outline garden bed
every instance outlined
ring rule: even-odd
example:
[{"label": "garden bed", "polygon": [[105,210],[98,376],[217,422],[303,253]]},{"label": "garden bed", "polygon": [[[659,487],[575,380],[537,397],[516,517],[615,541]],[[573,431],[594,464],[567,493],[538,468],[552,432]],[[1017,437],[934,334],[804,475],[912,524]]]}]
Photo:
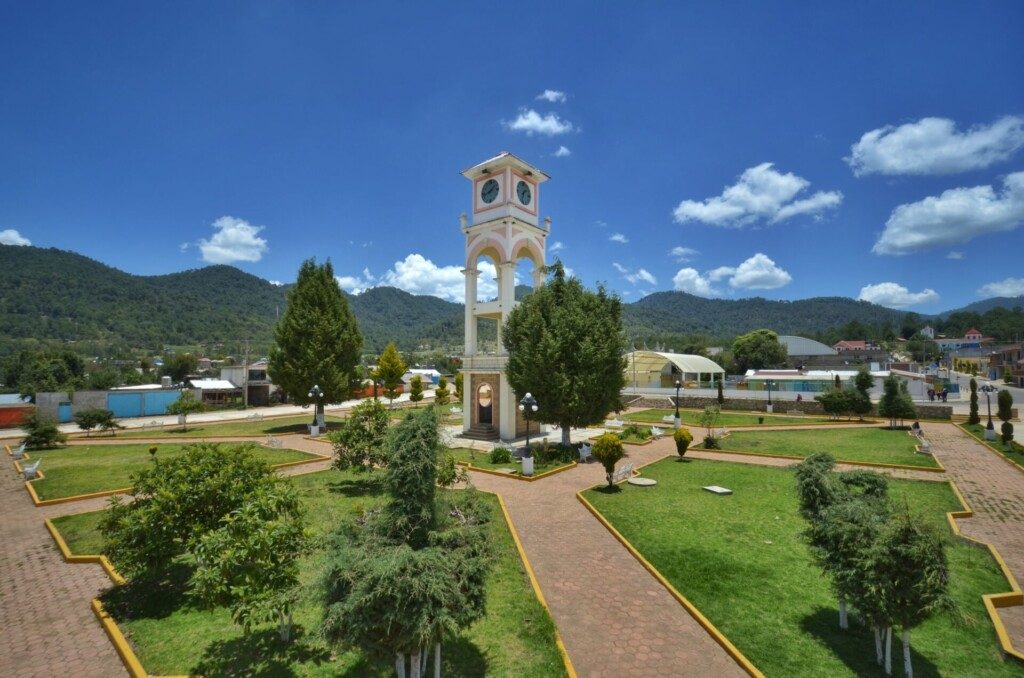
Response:
[{"label": "garden bed", "polygon": [[[29,453],[32,461],[41,460],[42,479],[30,481],[40,501],[48,501],[86,494],[114,491],[130,486],[130,474],[144,469],[153,463],[149,450],[153,445],[147,444],[96,444],[92,445],[78,445],[48,450],[36,450]],[[253,451],[257,457],[275,465],[323,458],[316,455],[291,449],[273,449],[254,447]],[[174,443],[157,444],[157,457],[163,459],[180,454],[186,445]]]},{"label": "garden bed", "polygon": [[[747,414],[722,411],[716,422],[716,427],[741,426],[759,426],[759,418],[764,418],[763,426],[794,425],[809,425],[843,423],[859,423],[857,419],[850,421],[837,421],[822,417],[809,415],[805,416],[766,414]],[[674,417],[675,409],[663,409],[657,408],[622,414],[623,420],[661,425],[669,425],[663,418],[667,416]],[[702,410],[692,410],[680,409],[680,416],[683,424],[692,427],[700,426],[699,419],[702,414]]]},{"label": "garden bed", "polygon": [[[189,438],[258,436],[308,433],[308,427],[312,420],[312,414],[273,418],[266,418],[258,420],[247,419],[223,422],[205,422],[189,424],[184,431],[179,425],[141,430],[137,429],[128,429],[117,433],[117,438],[139,438],[174,437]],[[325,421],[329,430],[335,430],[345,418],[333,416],[326,416]],[[104,434],[92,434],[99,437]]]},{"label": "garden bed", "polygon": [[[275,627],[260,627],[247,636],[232,621],[228,609],[200,610],[191,604],[184,586],[188,564],[180,562],[176,578],[164,586],[143,591],[129,585],[113,589],[103,596],[103,604],[129,638],[145,670],[154,675],[264,675],[287,676],[387,676],[395,673],[392,662],[375,663],[353,651],[334,653],[316,636],[322,610],[314,590],[326,556],[320,551],[304,558],[300,566],[302,584],[306,586],[295,612],[295,641],[288,646],[280,641]],[[491,543],[496,550],[496,561],[487,582],[487,615],[457,638],[444,644],[442,674],[464,676],[563,676],[567,674],[557,646],[554,623],[533,592],[495,496],[484,495],[493,508]],[[328,535],[341,520],[382,500],[382,489],[375,479],[349,472],[325,471],[292,478],[306,509],[310,528],[319,538]],[[102,512],[57,518],[53,521],[74,553],[94,552],[103,545],[96,528]]]},{"label": "garden bed", "polygon": [[[583,493],[611,524],[767,676],[843,676],[884,675],[875,665],[872,633],[853,615],[848,632],[839,631],[837,604],[827,580],[813,562],[801,535],[807,524],[799,515],[793,473],[789,469],[705,460],[680,463],[670,458],[644,468],[643,475],[659,481],[655,489],[626,486],[611,494],[594,488]],[[916,676],[955,675],[976,677],[1021,675],[1021,666],[1003,657],[981,596],[1011,589],[990,553],[953,537],[944,513],[962,508],[949,484],[891,479],[889,492],[897,505],[906,500],[912,510],[948,537],[947,554],[951,570],[950,593],[960,614],[943,612],[911,632]],[[727,498],[701,490],[708,485],[723,485],[735,493]],[[902,672],[901,647],[894,637],[893,673]]]},{"label": "garden bed", "polygon": [[[971,425],[962,423],[961,427],[980,442],[984,444],[1024,470],[1024,446],[1015,441],[1011,441],[1012,449],[1008,450],[1003,444],[1000,439],[1000,432],[999,428],[1002,422],[994,423],[997,437],[997,441],[989,441],[985,440],[984,435],[986,426],[983,424]],[[1017,422],[1015,428],[1021,426]]]},{"label": "garden bed", "polygon": [[[497,463],[491,461],[489,452],[460,447],[449,449],[457,464],[481,470],[498,472],[513,476],[521,476],[521,465],[519,461],[513,458],[511,462]],[[575,462],[561,462],[555,461],[542,464],[534,454],[534,477],[572,467]],[[510,468],[512,472],[507,472]]]},{"label": "garden bed", "polygon": [[817,452],[828,452],[839,462],[898,465],[936,469],[942,468],[931,455],[917,454],[915,447],[919,441],[904,430],[892,430],[876,427],[860,429],[826,429],[779,431],[736,431],[719,440],[722,449],[713,451],[770,456],[803,458]]}]

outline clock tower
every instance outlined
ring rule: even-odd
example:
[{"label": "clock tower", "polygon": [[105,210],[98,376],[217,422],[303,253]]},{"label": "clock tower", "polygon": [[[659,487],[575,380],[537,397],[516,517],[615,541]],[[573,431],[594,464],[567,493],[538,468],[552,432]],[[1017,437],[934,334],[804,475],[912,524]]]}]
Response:
[{"label": "clock tower", "polygon": [[[472,185],[472,218],[460,215],[461,228],[466,238],[465,291],[465,346],[463,364],[463,435],[473,438],[508,441],[525,434],[525,423],[518,409],[518,398],[509,385],[505,374],[508,358],[501,341],[501,328],[515,305],[515,275],[518,262],[525,258],[533,262],[533,288],[542,284],[546,242],[551,222],[550,218],[539,221],[540,185],[549,179],[546,174],[511,153],[504,152],[462,172]],[[497,274],[497,299],[477,301],[478,262],[482,257],[494,263]],[[497,350],[493,354],[479,351],[478,326],[481,321],[495,323],[497,328]]]}]

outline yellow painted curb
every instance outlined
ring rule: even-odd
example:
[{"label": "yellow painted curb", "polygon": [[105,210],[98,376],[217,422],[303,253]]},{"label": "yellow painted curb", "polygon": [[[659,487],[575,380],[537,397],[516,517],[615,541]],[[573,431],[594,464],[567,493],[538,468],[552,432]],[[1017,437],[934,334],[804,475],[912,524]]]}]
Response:
[{"label": "yellow painted curb", "polygon": [[[583,505],[627,550],[684,608],[709,634],[744,671],[754,678],[764,678],[764,674],[708,619],[704,616],[696,606],[684,596],[608,521],[583,495],[584,490],[576,492],[576,497]],[[602,486],[595,484],[594,488]]]},{"label": "yellow painted curb", "polygon": [[[861,466],[871,468],[894,469],[940,473],[945,473],[946,469],[941,464],[938,459],[932,456],[938,467],[929,467],[898,464],[891,464],[855,461],[840,459],[835,459],[836,463],[855,466]],[[692,450],[708,453],[730,454],[768,458],[801,461],[806,458],[799,456],[763,453],[725,449],[706,449],[699,447]]]},{"label": "yellow painted curb", "polygon": [[491,469],[482,468],[474,465],[470,462],[460,461],[455,461],[456,465],[462,466],[473,471],[505,478],[509,478],[525,482],[533,482],[574,468],[579,464],[573,461],[564,466],[532,476],[522,476],[521,474],[507,473]]},{"label": "yellow painted curb", "polygon": [[954,424],[963,431],[968,436],[973,440],[979,443],[994,453],[1004,461],[1012,466],[1019,471],[1024,472],[1024,467],[1008,457],[987,441],[979,438],[966,429],[967,425],[966,423]]},{"label": "yellow painted curb", "polygon": [[98,598],[93,598],[91,605],[92,609],[129,673],[134,678],[147,678],[148,674],[142,666],[127,640],[114,620],[107,613],[102,603]]},{"label": "yellow painted curb", "polygon": [[[504,501],[500,494],[495,492],[501,510],[529,580],[537,598],[550,617],[550,610],[520,539]],[[567,674],[571,678],[579,678],[556,625],[555,630],[556,644],[562,657]]]}]

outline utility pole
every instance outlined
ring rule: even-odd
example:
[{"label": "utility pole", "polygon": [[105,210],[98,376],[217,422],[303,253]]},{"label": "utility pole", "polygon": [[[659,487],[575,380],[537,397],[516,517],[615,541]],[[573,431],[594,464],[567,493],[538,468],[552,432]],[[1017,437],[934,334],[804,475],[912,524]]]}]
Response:
[{"label": "utility pole", "polygon": [[249,372],[249,360],[250,344],[248,338],[245,341],[245,348],[243,372],[243,408],[248,409],[248,394]]}]

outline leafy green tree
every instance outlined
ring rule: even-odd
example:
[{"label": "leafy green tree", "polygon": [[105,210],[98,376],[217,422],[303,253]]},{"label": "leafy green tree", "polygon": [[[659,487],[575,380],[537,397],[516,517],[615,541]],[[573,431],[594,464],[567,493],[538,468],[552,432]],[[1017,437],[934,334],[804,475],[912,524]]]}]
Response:
[{"label": "leafy green tree", "polygon": [[134,501],[126,502],[116,495],[99,526],[105,541],[104,552],[125,577],[155,577],[164,572],[173,559],[185,553],[205,534],[222,526],[224,517],[240,509],[265,486],[275,481],[269,464],[253,455],[251,445],[222,446],[208,443],[198,443],[186,447],[181,454],[162,461],[158,456],[146,470],[133,474],[131,491]]},{"label": "leafy green tree", "polygon": [[888,418],[890,422],[890,428],[896,428],[898,421],[916,418],[916,409],[909,395],[904,391],[899,379],[895,374],[891,374],[883,381],[883,393],[878,406],[878,412],[880,416]]},{"label": "leafy green tree", "polygon": [[461,407],[463,402],[464,394],[463,386],[464,382],[464,376],[462,372],[458,372],[454,378],[455,394],[455,398],[459,406]]},{"label": "leafy green tree", "polygon": [[850,400],[847,392],[841,389],[833,388],[814,397],[821,404],[824,412],[832,419],[837,419],[850,411]]},{"label": "leafy green tree", "polygon": [[384,443],[389,428],[389,418],[387,410],[379,400],[367,399],[353,407],[348,418],[342,422],[339,430],[329,433],[328,437],[334,448],[334,466],[341,470],[352,468],[360,472],[369,471],[386,466]]},{"label": "leafy green tree", "polygon": [[85,381],[85,388],[92,390],[108,390],[121,385],[125,381],[121,371],[112,366],[106,366],[89,373]]},{"label": "leafy green tree", "polygon": [[801,516],[814,523],[826,509],[842,498],[842,489],[836,483],[833,477],[832,471],[835,465],[835,459],[828,453],[820,452],[809,455],[795,467],[795,476]]},{"label": "leafy green tree", "polygon": [[721,411],[717,406],[706,406],[698,418],[698,423],[705,429],[704,446],[708,449],[714,449],[718,448],[718,440],[715,428],[720,417]]},{"label": "leafy green tree", "polygon": [[1001,427],[1001,435],[1002,441],[1005,445],[1009,445],[1013,438],[1012,410],[1013,398],[1009,390],[1004,389],[999,392],[997,399],[998,408],[997,415],[1003,423]]},{"label": "leafy green tree", "polygon": [[437,407],[442,407],[448,404],[451,396],[448,389],[448,381],[444,376],[440,377],[435,389],[435,398],[434,402]]},{"label": "leafy green tree", "polygon": [[356,319],[338,285],[330,261],[319,266],[310,258],[301,265],[296,283],[288,292],[288,304],[274,330],[275,345],[271,349],[268,368],[271,377],[293,402],[302,405],[312,404],[310,389],[316,384],[324,394],[317,403],[338,403],[348,399],[356,382],[362,347],[362,339]]},{"label": "leafy green tree", "polygon": [[394,343],[390,342],[379,358],[374,374],[376,379],[383,385],[384,394],[389,400],[389,405],[393,405],[394,399],[398,397],[402,378],[407,370],[407,366],[401,357]]},{"label": "leafy green tree", "polygon": [[617,297],[608,295],[602,286],[595,292],[588,291],[577,278],[567,278],[563,267],[557,261],[550,269],[548,282],[528,295],[509,315],[502,334],[503,342],[509,354],[506,374],[514,392],[521,395],[528,392],[534,395],[540,405],[535,420],[560,426],[564,445],[569,445],[571,429],[601,423],[609,413],[621,407],[620,392],[625,383],[625,341],[622,326],[621,303]]},{"label": "leafy green tree", "polygon": [[172,415],[176,415],[182,418],[183,431],[187,431],[187,417],[191,414],[201,412],[205,410],[205,404],[196,398],[193,391],[189,389],[184,389],[177,400],[169,404],[166,408],[166,413]]},{"label": "leafy green tree", "polygon": [[198,599],[209,606],[224,605],[230,607],[234,621],[248,634],[254,625],[270,621],[277,622],[281,639],[286,642],[290,639],[293,607],[298,597],[299,574],[298,559],[312,548],[312,537],[303,526],[303,516],[297,493],[289,482],[281,477],[260,484],[242,506],[223,517],[220,526],[198,537],[190,551],[198,564],[191,578],[192,594]]},{"label": "leafy green tree", "polygon": [[67,440],[67,435],[60,431],[56,420],[49,416],[33,412],[26,417],[22,425],[27,434],[23,441],[27,449],[49,449],[64,444]]},{"label": "leafy green tree", "polygon": [[967,423],[970,425],[978,425],[981,421],[979,411],[979,401],[977,380],[972,377],[970,381],[970,411]]},{"label": "leafy green tree", "polygon": [[85,363],[82,357],[70,350],[50,351],[24,350],[5,359],[0,370],[2,374],[2,382],[6,388],[15,390],[20,394],[34,399],[37,392],[58,392],[78,390],[84,385]]},{"label": "leafy green tree", "polygon": [[611,433],[606,433],[599,437],[594,443],[592,447],[592,453],[594,457],[604,467],[609,488],[613,486],[613,478],[616,464],[625,456],[623,445],[619,437]]},{"label": "leafy green tree", "polygon": [[740,336],[735,339],[732,346],[732,355],[739,371],[744,372],[749,369],[761,369],[779,366],[785,364],[788,356],[786,348],[778,339],[778,335],[773,331],[766,329],[759,329]]},{"label": "leafy green tree", "polygon": [[87,438],[93,429],[98,428],[104,431],[112,431],[118,428],[124,428],[114,420],[114,413],[106,408],[89,408],[76,413],[73,418],[80,429],[87,432]]},{"label": "leafy green tree", "polygon": [[196,373],[198,366],[198,360],[196,356],[190,353],[175,353],[166,357],[163,365],[160,369],[161,376],[170,376],[173,381],[177,383],[184,382],[188,376]]},{"label": "leafy green tree", "polygon": [[414,375],[410,380],[409,400],[414,403],[418,403],[422,401],[424,397],[424,390],[422,378],[418,375]]}]

